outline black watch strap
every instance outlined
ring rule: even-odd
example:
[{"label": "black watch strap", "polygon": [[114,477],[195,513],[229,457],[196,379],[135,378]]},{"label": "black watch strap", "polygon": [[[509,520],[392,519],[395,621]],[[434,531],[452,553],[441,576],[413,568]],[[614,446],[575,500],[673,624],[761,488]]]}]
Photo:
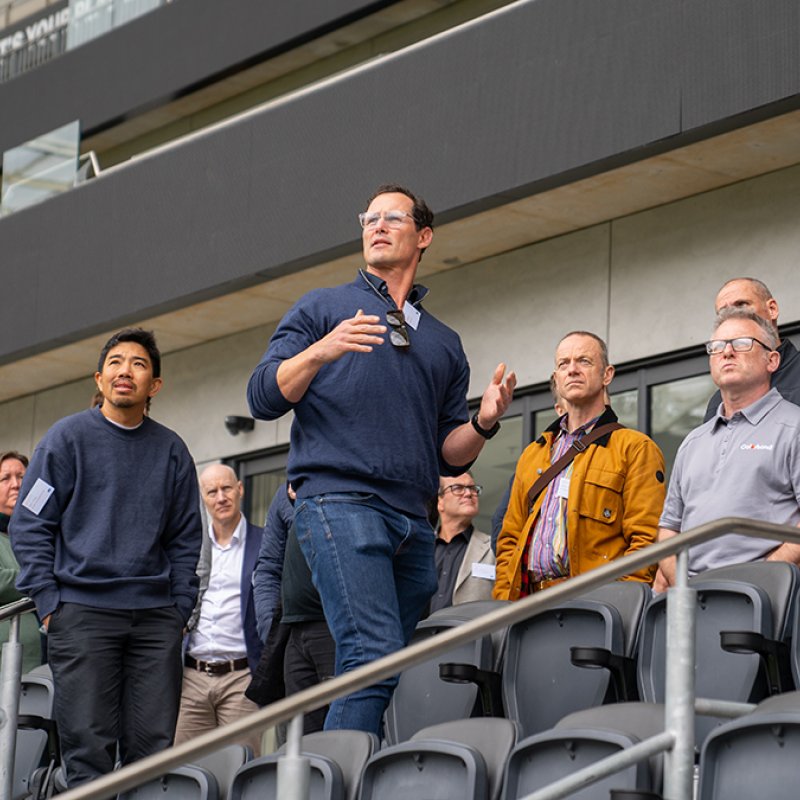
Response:
[{"label": "black watch strap", "polygon": [[491,439],[497,434],[500,429],[500,421],[496,422],[492,428],[488,429],[481,427],[478,421],[478,411],[471,417],[471,423],[475,431],[482,437],[487,440]]}]

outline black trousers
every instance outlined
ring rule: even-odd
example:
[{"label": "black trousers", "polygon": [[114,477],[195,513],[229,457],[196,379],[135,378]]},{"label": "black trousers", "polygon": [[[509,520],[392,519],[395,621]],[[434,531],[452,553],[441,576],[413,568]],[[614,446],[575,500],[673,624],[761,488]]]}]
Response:
[{"label": "black trousers", "polygon": [[174,607],[138,610],[108,610],[64,602],[51,616],[48,632],[48,659],[53,673],[55,689],[55,712],[68,786],[72,788],[114,770],[118,747],[121,763],[126,764],[166,748],[172,744],[179,707],[182,676],[181,643],[183,620]]},{"label": "black trousers", "polygon": [[[335,671],[335,643],[324,620],[300,623],[292,623],[284,659],[284,679],[287,696],[315,685],[333,676]],[[308,713],[304,717],[304,734],[322,731],[327,711],[327,706]]]}]

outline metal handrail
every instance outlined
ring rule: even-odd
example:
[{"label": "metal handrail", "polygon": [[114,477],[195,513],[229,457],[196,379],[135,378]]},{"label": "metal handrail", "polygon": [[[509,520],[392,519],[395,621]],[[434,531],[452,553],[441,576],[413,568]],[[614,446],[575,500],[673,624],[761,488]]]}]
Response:
[{"label": "metal handrail", "polygon": [[[794,527],[740,518],[728,517],[703,525],[662,542],[656,543],[603,566],[463,624],[277,702],[238,720],[179,745],[157,753],[60,795],[60,800],[98,800],[134,787],[248,735],[323,706],[338,697],[363,688],[452,649],[456,646],[528,618],[617,578],[627,575],[667,557],[683,552],[685,557],[688,548],[724,534],[732,533],[800,543],[800,530]],[[667,731],[671,738],[660,735],[659,744],[674,740],[674,732]],[[682,767],[691,771],[691,764]]]},{"label": "metal handrail", "polygon": [[21,614],[35,610],[35,604],[33,600],[28,598],[22,598],[0,607],[0,622],[10,619]]}]

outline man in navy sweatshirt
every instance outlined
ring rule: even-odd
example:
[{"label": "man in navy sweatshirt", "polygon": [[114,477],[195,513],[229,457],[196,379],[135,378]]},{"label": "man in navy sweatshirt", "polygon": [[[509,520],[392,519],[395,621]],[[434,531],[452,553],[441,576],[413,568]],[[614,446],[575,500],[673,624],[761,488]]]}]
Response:
[{"label": "man in navy sweatshirt", "polygon": [[114,335],[102,350],[95,379],[103,404],[60,420],[45,435],[34,452],[10,525],[12,545],[21,568],[17,587],[32,597],[48,634],[48,656],[55,683],[55,714],[70,788],[112,771],[118,752],[123,765],[171,746],[178,711],[182,675],[181,634],[195,603],[198,583],[196,573],[202,531],[195,464],[179,436],[146,416],[151,398],[161,389],[160,355],[152,333],[139,329],[126,329]]},{"label": "man in navy sweatshirt", "polygon": [[[294,409],[288,477],[297,493],[295,526],[299,544],[311,569],[336,646],[337,675],[404,647],[437,584],[433,553],[435,536],[426,518],[426,502],[438,492],[438,475],[461,475],[496,431],[510,402],[516,378],[499,365],[471,422],[466,409],[469,369],[458,335],[420,306],[427,290],[414,282],[419,260],[433,238],[433,214],[424,202],[403,186],[387,185],[378,189],[360,218],[365,266],[351,284],[313,291],[301,298],[282,320],[248,385],[248,399],[253,417],[273,420]],[[325,723],[328,729],[349,728],[381,733],[381,719],[397,679],[390,679],[333,702]]]}]

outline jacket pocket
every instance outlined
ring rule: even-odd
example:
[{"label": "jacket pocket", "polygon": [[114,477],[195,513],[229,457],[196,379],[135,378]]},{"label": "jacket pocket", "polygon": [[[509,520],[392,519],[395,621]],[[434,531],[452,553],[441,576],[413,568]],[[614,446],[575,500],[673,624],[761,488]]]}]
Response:
[{"label": "jacket pocket", "polygon": [[579,515],[607,525],[615,525],[622,514],[622,493],[625,478],[621,473],[597,469],[589,469],[586,473],[584,484],[581,493],[579,505]]}]

